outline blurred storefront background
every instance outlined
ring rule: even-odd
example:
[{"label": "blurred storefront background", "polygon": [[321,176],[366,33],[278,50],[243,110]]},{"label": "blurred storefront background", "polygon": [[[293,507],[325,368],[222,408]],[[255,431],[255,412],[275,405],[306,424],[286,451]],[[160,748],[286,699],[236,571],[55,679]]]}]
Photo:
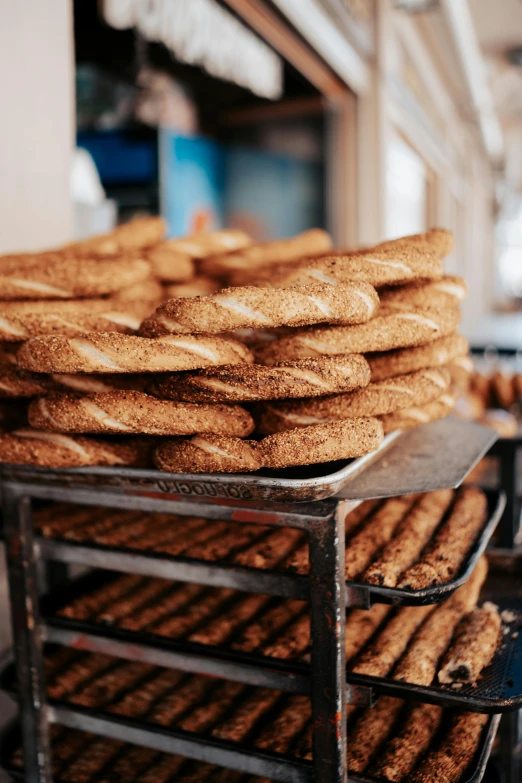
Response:
[{"label": "blurred storefront background", "polygon": [[315,225],[330,229],[338,247],[354,247],[439,225],[453,229],[457,247],[449,263],[450,271],[464,275],[471,285],[463,327],[471,334],[495,312],[518,312],[522,299],[522,4],[519,0],[293,0],[49,0],[25,0],[0,6],[0,49],[6,105],[0,129],[2,140],[0,202],[5,221],[0,240],[0,252],[46,247],[104,229],[135,214],[163,213],[173,236],[225,226],[242,227],[259,239],[287,236]]}]

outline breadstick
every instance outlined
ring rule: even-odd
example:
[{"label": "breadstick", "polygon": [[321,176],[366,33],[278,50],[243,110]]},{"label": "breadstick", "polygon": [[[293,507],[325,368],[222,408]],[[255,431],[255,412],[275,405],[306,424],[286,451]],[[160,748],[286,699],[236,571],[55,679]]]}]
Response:
[{"label": "breadstick", "polygon": [[189,402],[231,402],[316,396],[351,391],[368,383],[370,378],[369,366],[363,356],[355,354],[338,357],[322,357],[285,363],[270,367],[259,365],[233,365],[182,376],[171,376],[151,386],[151,392],[158,397]]},{"label": "breadstick", "polygon": [[475,684],[480,676],[483,669],[491,663],[501,638],[501,620],[497,607],[490,602],[486,602],[482,607],[476,609],[462,619],[456,630],[452,643],[445,656],[438,674],[438,681],[443,684],[464,683]]},{"label": "breadstick", "polygon": [[370,771],[370,775],[395,783],[408,780],[410,775],[421,757],[429,747],[440,726],[443,715],[443,710],[439,705],[423,704],[417,704],[408,708],[408,712],[404,723],[397,735],[388,742],[382,754],[376,760]]},{"label": "breadstick", "polygon": [[162,239],[167,229],[166,223],[162,217],[150,216],[151,217],[136,218],[123,224],[106,234],[99,235],[70,244],[56,252],[63,252],[67,255],[84,255],[88,252],[93,252],[104,255],[118,254],[123,250],[134,250],[154,245]]},{"label": "breadstick", "polygon": [[162,442],[156,449],[154,453],[154,461],[157,468],[162,471],[176,473],[210,473],[215,472],[238,473],[252,472],[260,469],[264,465],[256,441],[247,441],[232,437],[208,434],[204,436],[200,435],[187,439],[169,439]]},{"label": "breadstick", "polygon": [[352,669],[354,673],[363,674],[378,677],[383,677],[388,674],[396,662],[405,651],[413,634],[433,610],[433,606],[421,606],[417,607],[404,607],[398,610],[394,617],[389,621],[375,639],[357,660]]},{"label": "breadstick", "polygon": [[188,370],[215,365],[252,361],[252,355],[246,346],[236,340],[204,335],[169,336],[152,340],[138,336],[113,333],[93,333],[73,338],[54,336],[35,338],[25,343],[17,354],[18,365],[23,369],[46,373],[149,373]]},{"label": "breadstick", "polygon": [[377,248],[395,248],[403,245],[410,246],[414,246],[422,250],[429,250],[441,258],[450,254],[454,248],[455,242],[452,232],[446,229],[437,228],[432,228],[425,232],[395,239],[386,241],[377,245]]},{"label": "breadstick", "polygon": [[363,576],[362,580],[371,584],[384,585],[391,587],[395,587],[402,573],[414,563],[440,523],[452,500],[454,494],[452,490],[441,490],[423,495],[399,524],[390,542],[386,545],[378,558],[368,567]]},{"label": "breadstick", "polygon": [[347,581],[353,580],[367,568],[375,555],[391,538],[398,525],[414,506],[418,496],[411,495],[388,499],[372,516],[359,531],[347,542],[345,560],[345,573]]},{"label": "breadstick", "polygon": [[427,551],[418,562],[411,567],[402,578],[399,586],[412,589],[417,589],[449,581],[458,571],[484,523],[487,517],[487,500],[485,494],[478,488],[467,486],[458,491],[455,502],[447,519],[435,536]]},{"label": "breadstick", "polygon": [[368,321],[377,311],[379,301],[375,289],[368,284],[353,282],[334,287],[317,283],[290,290],[265,289],[250,287],[225,288],[210,296],[172,299],[160,306],[152,316],[144,321],[141,328],[141,335],[152,337],[168,334],[202,333],[211,334],[246,328],[287,326],[296,327],[326,322],[344,324],[359,324]]},{"label": "breadstick", "polygon": [[364,771],[381,746],[390,734],[405,704],[402,700],[389,697],[381,697],[374,708],[366,709],[357,720],[348,735],[347,748],[348,746],[347,761],[349,771],[353,773],[360,773]]},{"label": "breadstick", "polygon": [[365,610],[353,609],[347,613],[345,638],[346,658],[347,662],[351,661],[364,647],[391,611],[391,606],[383,604],[376,604],[369,610]]},{"label": "breadstick", "polygon": [[435,780],[439,783],[457,783],[471,762],[478,748],[484,728],[489,719],[488,715],[473,713],[457,713],[452,719],[449,729],[436,750],[432,750],[421,763],[419,767],[410,779],[412,783],[425,783]]},{"label": "breadstick", "polygon": [[443,309],[461,306],[460,305],[467,295],[467,284],[462,277],[446,275],[441,280],[416,282],[406,285],[380,290],[379,297],[383,306],[394,306],[406,303],[412,305],[434,309],[439,308]]},{"label": "breadstick", "polygon": [[464,614],[472,610],[476,604],[480,590],[485,579],[487,568],[487,562],[484,557],[468,582],[460,588],[446,601],[435,609],[416,633],[411,641],[405,654],[399,662],[393,674],[393,678],[419,685],[430,685],[435,678],[438,664],[451,641],[456,626]]}]

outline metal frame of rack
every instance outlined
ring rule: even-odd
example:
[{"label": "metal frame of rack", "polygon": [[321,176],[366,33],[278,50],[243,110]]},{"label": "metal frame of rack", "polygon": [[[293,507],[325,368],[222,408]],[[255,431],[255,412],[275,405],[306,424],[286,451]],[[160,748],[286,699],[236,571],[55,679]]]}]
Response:
[{"label": "metal frame of rack", "polygon": [[[240,500],[199,498],[195,501],[162,489],[158,493],[137,474],[134,487],[130,471],[113,472],[107,486],[96,470],[82,470],[82,479],[73,471],[43,471],[5,466],[0,473],[20,712],[26,781],[30,783],[48,783],[50,779],[49,721],[113,737],[291,783],[314,780],[324,783],[343,783],[346,779],[346,709],[348,703],[371,704],[372,690],[347,684],[343,617],[347,605],[370,603],[356,586],[347,588],[344,577],[345,549],[344,518],[357,504],[357,477],[349,486],[353,501],[334,498],[308,503],[256,503]],[[89,546],[69,546],[34,538],[32,522],[32,502],[37,499],[111,508],[129,508],[187,516],[299,528],[308,534],[310,571],[304,592],[310,603],[311,637],[310,676],[306,678],[275,671],[269,673],[272,685],[277,681],[288,690],[309,690],[314,718],[313,763],[243,750],[161,729],[149,729],[131,722],[60,704],[47,704],[45,687],[43,645],[50,632],[41,620],[38,575],[39,559],[56,559],[64,563],[73,562],[209,584],[224,585],[224,570],[210,564],[181,568],[178,562],[175,568],[153,556],[130,553],[102,554]],[[440,455],[424,437],[422,454],[414,438],[413,454],[405,449],[403,462],[393,449],[391,459],[374,466],[388,485],[394,481],[387,464],[403,465],[409,459],[416,467],[414,484],[421,473],[423,492],[440,487],[440,476],[433,469],[434,458],[440,465]],[[495,436],[480,426],[465,424],[474,443],[472,454],[467,447],[467,465],[456,458],[444,476],[445,486],[457,486],[490,445]],[[289,584],[282,575],[270,575],[272,594],[289,595]],[[229,678],[234,674],[235,662],[220,662],[220,676]],[[363,496],[369,496],[369,466],[359,478]],[[248,589],[239,572],[230,571],[234,587]],[[164,665],[179,667],[179,659],[163,658]],[[166,478],[158,473],[146,478],[161,483]],[[483,741],[490,747],[493,737],[487,731]],[[481,754],[481,772],[472,779],[479,780],[486,764]],[[260,684],[266,684],[266,673],[260,668]],[[219,487],[220,477],[213,476],[213,484]],[[256,590],[265,592],[268,581]],[[383,495],[374,487],[374,497]],[[463,436],[460,428],[454,438]]]}]

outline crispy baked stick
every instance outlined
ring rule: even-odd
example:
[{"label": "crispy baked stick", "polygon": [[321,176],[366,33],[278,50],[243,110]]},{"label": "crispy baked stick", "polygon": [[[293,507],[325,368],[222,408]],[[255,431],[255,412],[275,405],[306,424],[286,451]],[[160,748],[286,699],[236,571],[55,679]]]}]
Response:
[{"label": "crispy baked stick", "polygon": [[389,673],[396,662],[406,650],[412,636],[420,625],[433,610],[433,606],[422,606],[418,607],[406,607],[399,609],[395,615],[358,659],[353,667],[354,672],[378,677],[382,677]]},{"label": "crispy baked stick", "polygon": [[384,779],[393,783],[399,783],[404,780],[408,780],[411,773],[420,758],[429,747],[439,727],[443,714],[443,710],[439,705],[423,704],[418,704],[408,708],[407,715],[401,729],[388,743],[383,753],[376,761],[371,770],[371,774]]},{"label": "crispy baked stick", "polygon": [[427,551],[416,564],[409,569],[399,583],[399,587],[418,589],[447,582],[456,574],[483,525],[487,516],[487,502],[485,494],[476,487],[466,486],[458,492],[456,500],[448,518],[436,535]]},{"label": "crispy baked stick", "polygon": [[438,681],[443,684],[462,683],[476,683],[482,671],[491,661],[495,653],[501,638],[501,619],[497,608],[492,602],[486,602],[483,606],[466,615],[460,622],[451,645],[446,654],[438,673]]},{"label": "crispy baked stick", "polygon": [[439,783],[457,783],[475,755],[485,726],[490,716],[473,713],[457,713],[452,719],[449,730],[436,750],[430,752],[410,779],[411,783],[428,783],[435,780]]},{"label": "crispy baked stick", "polygon": [[353,580],[366,569],[380,548],[389,541],[398,525],[413,506],[418,496],[410,495],[387,500],[359,531],[346,543],[346,580]]},{"label": "crispy baked stick", "polygon": [[487,571],[487,564],[484,557],[468,582],[458,590],[445,602],[434,610],[414,636],[406,652],[393,673],[393,678],[419,685],[430,685],[435,677],[439,661],[450,643],[455,627],[463,615],[474,608]]},{"label": "crispy baked stick", "polygon": [[379,585],[396,586],[401,574],[415,562],[440,523],[450,504],[454,493],[449,489],[429,493],[421,497],[406,516],[399,524],[391,540],[385,547],[376,561],[371,564],[362,577],[363,581]]},{"label": "crispy baked stick", "polygon": [[367,708],[356,721],[348,736],[347,744],[348,748],[348,771],[359,773],[364,771],[382,744],[390,734],[404,705],[404,701],[390,697],[382,697],[374,708]]}]

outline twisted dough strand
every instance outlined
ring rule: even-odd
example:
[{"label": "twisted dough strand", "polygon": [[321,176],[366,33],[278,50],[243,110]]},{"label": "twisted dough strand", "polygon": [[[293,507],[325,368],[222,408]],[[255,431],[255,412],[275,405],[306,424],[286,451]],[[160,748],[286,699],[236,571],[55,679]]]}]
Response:
[{"label": "twisted dough strand", "polygon": [[233,402],[313,396],[329,394],[342,391],[350,391],[355,388],[367,385],[370,377],[369,368],[365,359],[359,355],[349,355],[334,358],[322,357],[268,367],[260,365],[234,365],[189,375],[170,377],[153,385],[150,391],[158,397],[191,402]]},{"label": "twisted dough strand", "polygon": [[141,333],[150,336],[172,333],[219,333],[232,330],[257,327],[300,326],[317,323],[361,323],[369,320],[377,310],[379,299],[373,287],[363,283],[348,283],[335,287],[316,284],[293,290],[276,290],[247,287],[224,289],[207,297],[181,298],[171,300],[160,306],[154,315],[143,323]]},{"label": "twisted dough strand", "polygon": [[441,280],[413,283],[408,285],[385,288],[380,290],[379,297],[382,304],[390,307],[413,306],[431,309],[449,309],[459,307],[466,297],[468,289],[465,281],[462,277],[445,275]]},{"label": "twisted dough strand", "polygon": [[435,400],[424,405],[405,409],[381,416],[380,419],[383,425],[385,434],[398,430],[410,429],[446,417],[454,409],[456,402],[456,397],[451,391],[447,391]]},{"label": "twisted dough strand", "polygon": [[73,338],[50,336],[32,339],[23,345],[16,357],[21,368],[44,373],[144,373],[189,370],[215,365],[251,362],[253,357],[247,347],[235,340],[209,336],[171,336],[153,339],[115,333],[94,333]]},{"label": "twisted dough strand", "polygon": [[143,218],[136,218],[118,227],[109,233],[82,240],[67,246],[57,251],[65,254],[70,257],[72,255],[84,255],[88,253],[95,253],[105,255],[113,255],[130,250],[137,250],[154,245],[161,241],[167,229],[164,219],[160,217],[147,217]]},{"label": "twisted dough strand", "polygon": [[326,354],[331,355],[351,353],[366,353],[427,344],[456,331],[460,318],[459,310],[434,311],[411,308],[411,312],[390,312],[377,316],[365,324],[336,327],[322,327],[298,330],[294,333],[271,342],[256,352],[256,358],[260,363],[270,365],[284,361],[294,361],[298,359]]},{"label": "twisted dough strand", "polygon": [[169,439],[159,445],[154,454],[154,460],[157,467],[163,471],[178,473],[210,473],[215,472],[240,473],[256,471],[262,467],[262,461],[255,441],[246,441],[235,438],[213,435],[199,435],[190,439],[173,440]]},{"label": "twisted dough strand", "polygon": [[30,404],[28,413],[30,425],[37,429],[66,433],[90,433],[172,435],[189,435],[197,433],[213,433],[244,437],[251,433],[254,427],[252,417],[240,406],[210,405],[198,405],[187,403],[178,403],[157,399],[138,391],[115,391],[82,396],[65,393],[57,393],[35,400]]}]

